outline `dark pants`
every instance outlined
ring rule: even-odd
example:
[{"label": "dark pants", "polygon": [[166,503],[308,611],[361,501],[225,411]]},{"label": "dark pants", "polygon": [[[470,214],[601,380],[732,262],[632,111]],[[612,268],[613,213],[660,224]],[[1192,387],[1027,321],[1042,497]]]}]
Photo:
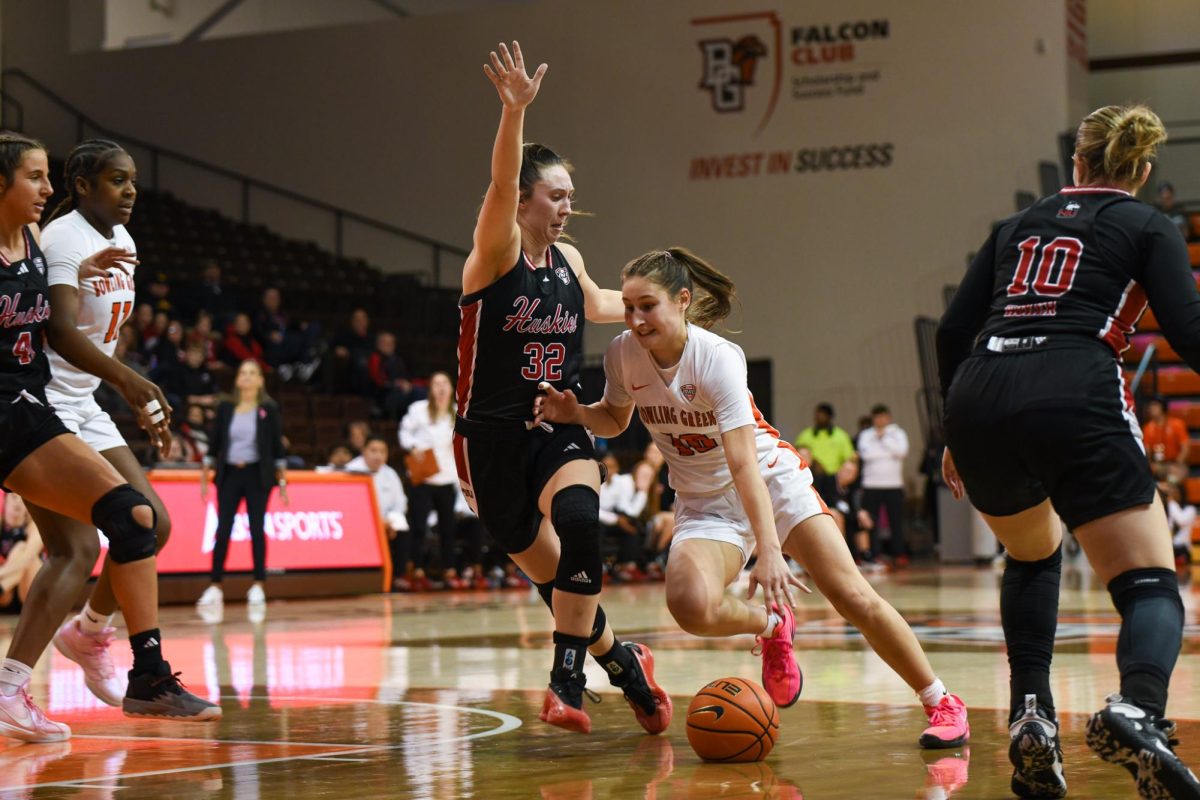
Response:
[{"label": "dark pants", "polygon": [[212,573],[212,583],[218,583],[222,580],[234,519],[241,500],[245,498],[252,545],[254,580],[260,582],[266,579],[266,539],[264,529],[264,518],[272,486],[263,486],[258,463],[241,466],[226,465],[221,482],[217,485],[218,521],[213,552]]},{"label": "dark pants", "polygon": [[438,485],[423,484],[411,487],[409,494],[409,518],[410,530],[408,539],[411,543],[409,551],[397,568],[402,570],[408,560],[420,569],[429,565],[426,544],[428,530],[428,517],[431,510],[436,510],[438,533],[440,541],[440,565],[442,569],[457,569],[455,557],[457,528],[454,510],[456,496],[454,484]]},{"label": "dark pants", "polygon": [[881,508],[886,510],[890,535],[890,554],[893,558],[907,554],[907,548],[903,533],[904,492],[901,488],[891,489],[865,488],[863,491],[862,506],[869,513],[874,523],[871,533],[872,555],[880,555],[879,534],[881,527]]}]

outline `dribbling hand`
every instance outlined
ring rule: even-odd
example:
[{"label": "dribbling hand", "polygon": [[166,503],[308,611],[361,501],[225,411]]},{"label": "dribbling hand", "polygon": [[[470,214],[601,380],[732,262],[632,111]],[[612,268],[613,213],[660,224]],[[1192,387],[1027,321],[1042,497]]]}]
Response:
[{"label": "dribbling hand", "polygon": [[951,490],[953,495],[956,500],[964,498],[965,492],[962,481],[959,475],[952,454],[947,446],[944,450],[942,465],[942,474],[944,482]]},{"label": "dribbling hand", "polygon": [[499,44],[500,56],[493,50],[490,54],[491,65],[483,65],[484,72],[495,87],[505,108],[513,110],[522,110],[533,101],[539,90],[542,79],[548,68],[548,64],[542,63],[531,77],[527,74],[521,50],[518,42],[514,41],[511,53],[503,42]]},{"label": "dribbling hand", "polygon": [[535,425],[544,422],[577,423],[580,412],[579,402],[571,389],[564,392],[559,392],[550,383],[543,382],[538,384],[539,394],[535,399],[533,409]]},{"label": "dribbling hand", "polygon": [[763,589],[765,606],[769,609],[775,606],[781,607],[785,604],[795,608],[795,603],[790,587],[794,586],[807,593],[812,593],[810,589],[792,573],[781,553],[777,550],[772,553],[760,553],[757,561],[749,576],[747,599],[752,598],[760,585]]},{"label": "dribbling hand", "polygon": [[134,252],[121,247],[106,247],[82,260],[79,266],[79,281],[99,277],[109,277],[111,269],[118,269],[128,275],[131,268],[139,263]]}]

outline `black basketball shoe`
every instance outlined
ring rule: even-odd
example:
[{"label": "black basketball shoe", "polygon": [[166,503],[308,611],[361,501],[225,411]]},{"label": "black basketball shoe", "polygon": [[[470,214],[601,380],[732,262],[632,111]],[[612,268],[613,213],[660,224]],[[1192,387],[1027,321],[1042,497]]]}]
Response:
[{"label": "black basketball shoe", "polygon": [[1023,798],[1061,798],[1066,796],[1067,786],[1063,771],[1063,759],[1058,727],[1055,721],[1039,710],[1036,694],[1027,694],[1025,698],[1024,714],[1010,724],[1010,737],[1009,758],[1014,768],[1011,783],[1012,793]]},{"label": "black basketball shoe", "polygon": [[1147,800],[1200,800],[1200,781],[1175,753],[1172,747],[1178,743],[1174,738],[1175,724],[1167,719],[1157,719],[1135,704],[1118,694],[1108,696],[1106,707],[1093,715],[1088,722],[1086,739],[1088,746],[1104,760],[1125,767],[1135,779],[1139,796]]}]

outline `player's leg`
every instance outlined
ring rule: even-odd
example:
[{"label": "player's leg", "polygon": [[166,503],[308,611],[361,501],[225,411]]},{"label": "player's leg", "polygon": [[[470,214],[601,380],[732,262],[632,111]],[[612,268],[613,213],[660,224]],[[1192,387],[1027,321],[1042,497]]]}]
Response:
[{"label": "player's leg", "polygon": [[1125,766],[1136,779],[1143,797],[1200,798],[1200,783],[1171,749],[1176,726],[1165,717],[1169,682],[1181,647],[1184,618],[1169,531],[1160,499],[1155,494],[1150,504],[1126,509],[1072,528],[1099,577],[1107,584],[1112,600],[1123,620],[1116,649],[1120,681],[1119,695],[1109,696],[1107,706],[1090,719],[1088,726],[1087,744],[1107,761]]},{"label": "player's leg", "polygon": [[[82,610],[62,624],[54,636],[54,645],[64,656],[80,665],[84,669],[86,685],[95,696],[109,705],[120,706],[125,692],[124,683],[114,667],[109,650],[114,631],[111,625],[117,604],[111,583],[111,558],[106,556],[100,576]],[[100,454],[138,491],[149,501],[155,512],[156,555],[162,548],[170,535],[170,519],[163,504],[128,446],[122,445],[101,450]]]},{"label": "player's leg", "polygon": [[672,548],[666,572],[666,596],[668,609],[680,627],[689,633],[700,636],[730,636],[740,634],[771,635],[773,631],[767,631],[771,616],[765,607],[753,604],[725,590],[737,578],[747,558],[740,547],[731,542],[700,538],[680,538]]}]

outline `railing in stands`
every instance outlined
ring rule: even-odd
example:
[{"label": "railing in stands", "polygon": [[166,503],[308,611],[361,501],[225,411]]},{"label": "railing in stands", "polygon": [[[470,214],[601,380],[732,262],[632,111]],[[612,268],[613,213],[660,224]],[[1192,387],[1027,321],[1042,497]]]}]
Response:
[{"label": "railing in stands", "polygon": [[440,285],[442,258],[449,256],[465,259],[468,254],[464,249],[385,222],[380,221],[308,196],[190,156],[111,129],[92,119],[76,106],[33,77],[19,68],[9,68],[0,73],[5,82],[0,94],[6,124],[12,129],[23,131],[25,126],[25,110],[23,105],[12,93],[10,88],[14,80],[26,86],[72,117],[75,125],[74,142],[96,134],[116,140],[128,148],[135,148],[149,153],[149,168],[143,172],[145,181],[151,189],[160,189],[160,176],[163,165],[172,161],[237,184],[240,190],[240,221],[252,225],[251,204],[253,192],[259,192],[281,198],[327,215],[333,226],[333,249],[340,258],[346,255],[344,250],[346,223],[351,222],[377,232],[429,248],[431,259],[428,275],[434,286]]}]

